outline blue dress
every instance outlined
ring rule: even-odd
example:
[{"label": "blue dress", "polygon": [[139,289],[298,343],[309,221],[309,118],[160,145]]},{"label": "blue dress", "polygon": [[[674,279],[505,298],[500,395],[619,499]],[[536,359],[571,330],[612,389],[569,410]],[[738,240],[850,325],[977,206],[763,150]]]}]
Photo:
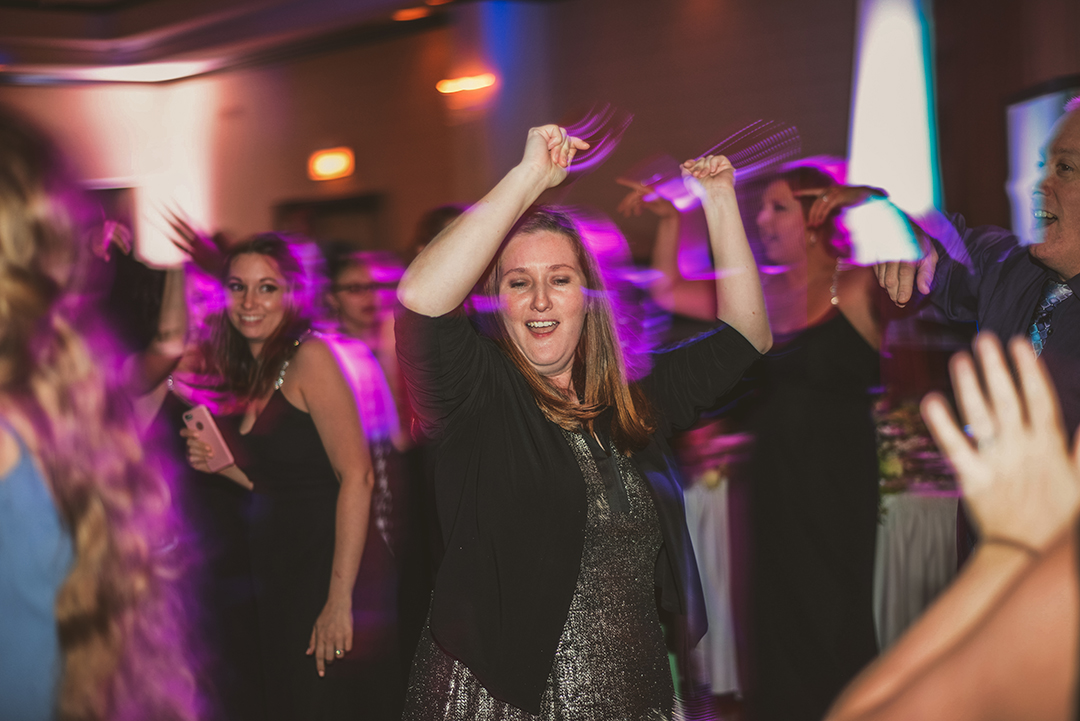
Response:
[{"label": "blue dress", "polygon": [[[61,670],[60,651],[54,607],[57,592],[69,572],[74,556],[71,536],[63,524],[46,485],[29,450],[20,438],[15,436],[19,446],[19,460],[13,469],[0,479],[0,707],[4,718],[13,721],[33,721],[53,718]],[[0,428],[7,425],[0,418]]]}]

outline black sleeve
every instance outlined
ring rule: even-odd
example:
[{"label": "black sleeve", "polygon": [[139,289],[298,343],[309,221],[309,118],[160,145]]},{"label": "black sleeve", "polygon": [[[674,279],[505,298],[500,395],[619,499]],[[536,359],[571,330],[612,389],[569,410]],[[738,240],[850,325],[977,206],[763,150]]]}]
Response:
[{"label": "black sleeve", "polygon": [[[1019,244],[1019,240],[1007,230],[993,226],[967,227],[965,219],[958,213],[948,217],[958,235],[960,246],[950,251],[944,243],[935,240],[934,245],[939,257],[929,298],[944,314],[947,318],[955,322],[975,322],[977,318],[980,288],[989,273]],[[967,258],[960,257],[965,253]]]},{"label": "black sleeve", "polygon": [[736,329],[724,325],[654,355],[653,371],[642,382],[643,387],[658,411],[659,432],[667,437],[694,424],[703,410],[715,406],[727,392],[740,380],[747,368],[762,356]]},{"label": "black sleeve", "polygon": [[428,439],[437,440],[451,428],[455,420],[473,409],[491,393],[500,352],[492,342],[480,337],[461,308],[443,316],[431,318],[399,306],[395,321],[396,348],[403,377],[407,385],[413,410],[424,434]]}]

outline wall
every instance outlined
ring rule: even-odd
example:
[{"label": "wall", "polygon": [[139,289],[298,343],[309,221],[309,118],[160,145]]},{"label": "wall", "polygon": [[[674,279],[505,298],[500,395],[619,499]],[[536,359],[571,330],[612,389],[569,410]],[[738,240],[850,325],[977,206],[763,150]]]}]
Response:
[{"label": "wall", "polygon": [[[240,236],[268,228],[274,202],[372,191],[386,194],[385,247],[406,248],[417,217],[425,209],[444,202],[474,200],[518,159],[528,126],[553,120],[572,122],[595,101],[610,101],[637,115],[620,148],[597,172],[576,183],[566,200],[613,212],[623,190],[613,182],[619,173],[650,154],[665,151],[680,159],[695,155],[748,122],[764,117],[797,124],[807,154],[846,154],[856,0],[822,0],[813,4],[778,0],[566,0],[544,3],[474,3],[455,8],[456,25],[260,68],[228,72],[166,86],[113,88],[0,88],[0,98],[24,106],[67,140],[88,177],[143,177],[182,161],[191,166],[184,183],[204,171],[203,201],[189,201],[197,217]],[[494,100],[468,112],[453,111],[433,89],[436,81],[477,61],[493,63],[504,77]],[[305,160],[312,150],[341,143],[356,149],[357,171],[355,178],[320,185],[306,179]],[[622,222],[640,258],[648,253],[655,224],[649,217]],[[160,182],[156,204],[169,198]]]},{"label": "wall", "polygon": [[[450,201],[471,199],[473,192],[455,193],[451,161],[454,132],[447,124],[444,103],[433,87],[445,75],[450,49],[449,30],[439,29],[254,69],[231,71],[165,85],[44,86],[40,87],[0,86],[0,100],[22,110],[48,128],[68,151],[79,174],[97,184],[135,186],[140,210],[140,236],[151,246],[145,254],[161,262],[175,259],[164,239],[163,209],[179,209],[205,228],[220,228],[239,238],[271,227],[273,205],[281,201],[376,192],[385,195],[383,248],[407,248],[418,216],[429,207]],[[356,151],[357,173],[350,179],[320,183],[307,179],[305,163],[312,150],[346,144]]]},{"label": "wall", "polygon": [[1008,97],[1038,84],[1062,76],[1080,73],[1080,41],[1075,33],[1080,26],[1080,4],[1074,0],[935,0],[940,144],[946,207],[964,214],[971,224],[1010,225],[1009,204],[1005,189],[1007,174],[1005,107]]},{"label": "wall", "polygon": [[[554,59],[552,77],[556,115],[563,121],[574,119],[596,100],[609,101],[636,114],[635,119],[616,154],[598,172],[578,183],[569,199],[612,213],[624,190],[613,182],[619,173],[649,155],[665,151],[680,160],[695,156],[753,120],[761,118],[793,122],[800,130],[804,153],[846,156],[851,75],[855,33],[855,0],[821,0],[817,2],[791,2],[783,0],[681,0],[672,3],[649,0],[570,0],[554,5],[552,52]],[[654,218],[619,220],[632,242],[636,255],[647,254],[655,228]]]}]

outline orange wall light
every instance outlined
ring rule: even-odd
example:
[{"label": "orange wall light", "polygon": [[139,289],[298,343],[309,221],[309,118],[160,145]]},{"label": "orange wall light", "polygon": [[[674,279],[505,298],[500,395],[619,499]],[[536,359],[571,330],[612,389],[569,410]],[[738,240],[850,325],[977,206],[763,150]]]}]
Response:
[{"label": "orange wall light", "polygon": [[308,163],[308,176],[313,180],[329,180],[347,177],[353,174],[355,165],[354,154],[351,148],[345,147],[339,147],[316,151],[310,155]]},{"label": "orange wall light", "polygon": [[477,90],[493,86],[496,82],[496,76],[491,73],[485,73],[480,75],[441,80],[437,83],[436,88],[440,93],[447,94],[451,94],[466,91]]}]

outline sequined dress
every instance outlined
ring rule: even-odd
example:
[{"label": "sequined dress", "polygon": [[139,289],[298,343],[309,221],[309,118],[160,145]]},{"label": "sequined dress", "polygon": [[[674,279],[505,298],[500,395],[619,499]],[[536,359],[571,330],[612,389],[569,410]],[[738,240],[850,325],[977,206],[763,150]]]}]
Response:
[{"label": "sequined dress", "polygon": [[465,666],[445,653],[425,628],[412,669],[405,721],[433,720],[532,721],[650,721],[671,718],[674,692],[655,599],[654,570],[662,539],[658,516],[649,490],[633,461],[618,453],[615,457],[625,510],[616,510],[591,446],[581,433],[564,433],[584,476],[588,503],[584,545],[578,579],[543,697],[539,717],[492,697]]}]

